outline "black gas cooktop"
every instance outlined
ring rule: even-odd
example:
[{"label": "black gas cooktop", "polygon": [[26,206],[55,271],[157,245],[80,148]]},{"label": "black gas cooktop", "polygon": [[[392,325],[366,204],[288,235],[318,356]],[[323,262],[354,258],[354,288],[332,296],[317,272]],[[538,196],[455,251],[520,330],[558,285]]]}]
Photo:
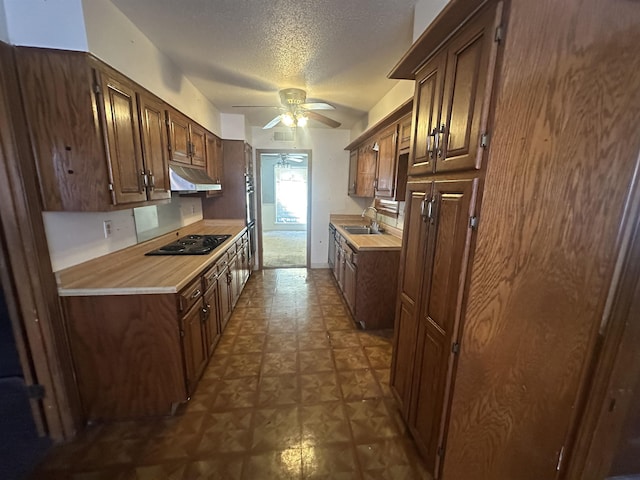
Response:
[{"label": "black gas cooktop", "polygon": [[230,235],[189,235],[155,250],[146,253],[147,256],[156,255],[206,255],[210,253],[217,247],[230,237]]}]

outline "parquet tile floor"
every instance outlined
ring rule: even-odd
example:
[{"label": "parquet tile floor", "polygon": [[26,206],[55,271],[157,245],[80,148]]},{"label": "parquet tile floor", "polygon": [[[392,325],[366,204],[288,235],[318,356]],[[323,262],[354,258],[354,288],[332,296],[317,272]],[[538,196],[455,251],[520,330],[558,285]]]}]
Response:
[{"label": "parquet tile floor", "polygon": [[355,328],[329,270],[281,269],[255,272],[249,281],[193,397],[173,416],[90,426],[71,443],[54,448],[32,475],[33,480],[202,480],[206,479],[245,480],[295,479],[357,480],[389,479],[396,480],[428,479],[399,415],[388,385],[391,351],[391,331],[365,332]]}]

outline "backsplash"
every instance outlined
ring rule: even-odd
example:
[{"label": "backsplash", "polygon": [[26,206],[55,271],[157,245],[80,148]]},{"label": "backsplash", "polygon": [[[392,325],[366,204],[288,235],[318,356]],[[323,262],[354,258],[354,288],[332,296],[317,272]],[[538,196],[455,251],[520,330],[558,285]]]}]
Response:
[{"label": "backsplash", "polygon": [[[170,231],[198,221],[202,219],[202,206],[200,197],[181,197],[174,193],[171,203],[168,204],[107,212],[42,212],[53,272],[57,271],[136,244]],[[146,219],[141,224],[141,234],[137,236],[134,210],[146,209],[141,216]],[[111,221],[110,235],[106,238],[104,221]]]}]

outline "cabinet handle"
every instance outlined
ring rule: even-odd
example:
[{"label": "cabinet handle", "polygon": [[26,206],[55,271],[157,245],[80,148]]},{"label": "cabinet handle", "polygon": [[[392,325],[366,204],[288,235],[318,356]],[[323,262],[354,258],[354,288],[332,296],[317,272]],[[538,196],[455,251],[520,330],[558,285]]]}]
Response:
[{"label": "cabinet handle", "polygon": [[[446,128],[444,124],[442,124],[438,133],[440,137],[438,142],[439,146],[439,147],[435,148],[437,149],[437,154],[439,158],[443,158],[444,150],[443,146],[444,144],[445,138],[444,136],[446,132]],[[447,143],[448,145],[448,140]]]},{"label": "cabinet handle", "polygon": [[155,187],[155,177],[150,170],[147,173],[149,180],[149,187],[153,190]]},{"label": "cabinet handle", "polygon": [[193,292],[190,298],[193,299],[194,299],[201,295],[201,293],[200,289],[197,289],[197,290]]},{"label": "cabinet handle", "polygon": [[430,218],[431,210],[430,206],[431,204],[430,200],[426,195],[420,205],[422,220],[426,223],[428,218]]},{"label": "cabinet handle", "polygon": [[427,151],[429,155],[429,158],[433,159],[434,155],[433,149],[431,144],[432,142],[431,140],[433,136],[435,142],[435,129],[433,129],[427,136]]}]

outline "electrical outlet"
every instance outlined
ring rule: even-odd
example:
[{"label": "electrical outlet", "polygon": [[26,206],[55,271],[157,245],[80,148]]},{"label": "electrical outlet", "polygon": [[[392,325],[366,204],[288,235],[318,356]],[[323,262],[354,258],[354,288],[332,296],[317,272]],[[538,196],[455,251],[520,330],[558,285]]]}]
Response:
[{"label": "electrical outlet", "polygon": [[191,212],[193,216],[195,213],[195,205],[192,205],[191,208]]},{"label": "electrical outlet", "polygon": [[110,220],[105,220],[103,223],[104,237],[107,238],[111,237],[112,233],[112,221]]}]

